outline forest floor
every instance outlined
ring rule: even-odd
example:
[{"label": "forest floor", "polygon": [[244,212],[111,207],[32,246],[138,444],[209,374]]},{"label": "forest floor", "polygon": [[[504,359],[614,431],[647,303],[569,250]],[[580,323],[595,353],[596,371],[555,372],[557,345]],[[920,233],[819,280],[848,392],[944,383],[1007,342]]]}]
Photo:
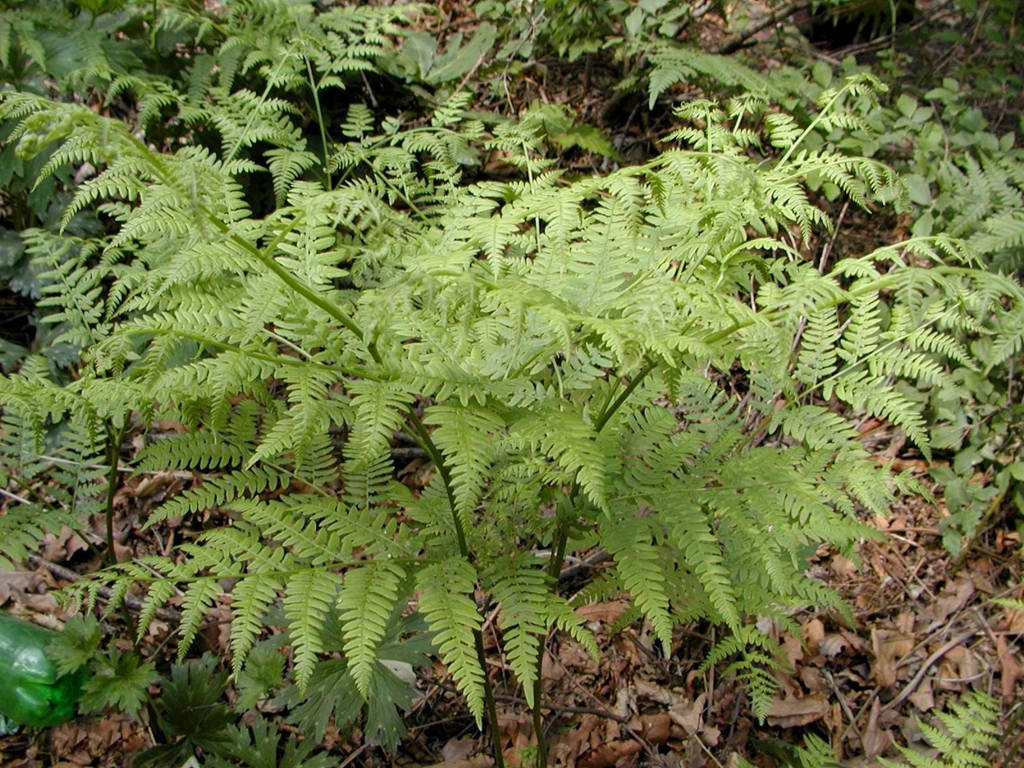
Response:
[{"label": "forest floor", "polygon": [[[787,763],[789,747],[810,732],[828,741],[848,768],[877,765],[876,756],[894,756],[894,743],[922,746],[920,724],[967,690],[981,689],[1003,700],[1006,746],[991,759],[993,768],[1021,768],[1024,758],[1024,614],[991,602],[996,597],[1024,598],[1024,559],[1014,514],[996,509],[969,547],[956,559],[943,547],[940,525],[947,512],[941,488],[930,481],[928,471],[943,458],[927,463],[887,426],[870,420],[860,426],[876,459],[910,471],[930,487],[937,504],[916,496],[900,499],[887,517],[870,520],[880,535],[859,547],[859,564],[823,548],[810,562],[810,575],[836,588],[852,609],[853,623],[834,613],[808,610],[790,616],[803,638],[770,622],[760,627],[779,641],[790,667],[780,678],[782,690],[762,724],[752,714],[740,682],[721,670],[699,670],[715,638],[715,628],[700,624],[680,628],[667,655],[641,621],[617,627],[626,601],[597,602],[580,609],[597,635],[602,652],[600,665],[570,640],[558,636],[549,643],[542,668],[551,764],[592,768],[633,765],[705,767],[730,765],[737,753],[765,768]],[[439,662],[417,682],[421,694],[406,717],[409,732],[396,755],[364,744],[359,730],[345,735],[329,728],[325,744],[343,758],[339,766],[442,765],[446,768],[486,768],[492,764],[486,737],[480,734]],[[598,58],[572,64],[549,62],[521,70],[506,83],[504,98],[517,105],[537,100],[574,104],[584,120],[605,129],[627,161],[654,153],[663,126],[639,120],[629,99],[609,103],[605,86],[613,76]],[[0,737],[0,768],[123,766],[154,740],[136,718],[117,716],[79,719],[47,730]],[[56,629],[64,616],[56,591],[75,577],[102,567],[103,519],[96,517],[90,531],[52,535],[22,571],[0,572],[0,609]],[[143,530],[147,513],[154,505],[202,480],[198,473],[171,472],[126,476],[115,499],[116,559],[124,562],[156,552],[164,554],[218,521],[214,517],[169,522]],[[516,767],[532,742],[532,722],[510,673],[498,654],[494,616],[485,624],[506,760]],[[836,211],[837,236],[818,245],[834,253],[855,252],[905,236],[901,221]],[[568,595],[608,565],[599,551],[573,553],[561,581]],[[146,657],[170,660],[174,616],[169,614],[154,622],[140,648]],[[229,610],[225,604],[217,606],[201,632],[201,647],[226,657]],[[416,456],[398,474],[415,488],[432,470]],[[118,637],[130,637],[131,607],[108,617]],[[448,3],[444,25],[458,25],[461,8]],[[580,167],[601,170],[602,159],[581,155]],[[138,446],[127,441],[121,458],[127,463]],[[726,34],[712,25],[705,31],[710,42]],[[880,46],[862,43],[856,52],[868,56]],[[839,60],[845,51],[821,51],[823,59]],[[499,97],[481,93],[481,106]]]},{"label": "forest floor", "polygon": [[[743,689],[733,676],[698,669],[715,639],[714,628],[696,624],[677,631],[671,654],[665,654],[641,621],[619,628],[615,622],[629,605],[621,599],[581,607],[603,650],[600,665],[570,639],[557,638],[550,643],[543,663],[548,733],[552,764],[596,768],[626,765],[728,766],[731,753],[745,754],[764,767],[784,764],[786,746],[813,732],[832,744],[848,768],[875,765],[874,756],[892,754],[891,745],[921,743],[920,721],[970,689],[980,689],[1002,698],[1009,720],[1005,750],[993,758],[992,767],[1013,768],[1024,765],[1024,732],[1020,725],[1024,702],[1024,615],[991,602],[994,597],[1021,597],[1024,572],[1020,533],[995,519],[958,560],[943,549],[939,527],[945,511],[940,488],[932,486],[940,501],[937,507],[918,497],[901,499],[887,518],[871,520],[880,536],[860,546],[859,564],[823,548],[811,561],[809,574],[837,589],[852,609],[853,623],[834,613],[808,610],[791,615],[803,638],[768,622],[761,627],[779,641],[791,669],[780,675],[781,692],[762,725],[751,713]],[[345,736],[328,730],[327,744],[359,765],[443,765],[447,768],[485,768],[491,764],[487,746],[439,663],[418,682],[422,694],[405,717],[410,731],[397,755],[364,745],[358,730]],[[0,738],[1,768],[127,765],[130,756],[152,745],[152,736],[135,719],[117,717],[83,718],[48,730]],[[102,518],[95,518],[92,532],[51,535],[28,569],[0,574],[0,609],[56,629],[62,616],[56,590],[80,573],[101,567]],[[116,497],[115,535],[121,562],[170,549],[218,521],[214,518],[142,529],[149,508],[198,479],[182,473],[161,473],[128,479]],[[532,739],[532,722],[507,667],[491,653],[506,758],[513,767]],[[598,552],[576,552],[563,573],[562,584],[569,594],[608,564]],[[199,638],[203,649],[227,656],[229,606],[217,606]],[[154,622],[140,648],[148,658],[168,657],[174,616]],[[875,422],[864,424],[881,462],[893,459],[902,442]],[[108,617],[121,637],[130,637],[131,611]],[[431,470],[416,458],[402,471],[412,484]],[[897,466],[926,470],[923,460],[895,456]],[[498,640],[492,616],[484,631],[493,652]]]}]

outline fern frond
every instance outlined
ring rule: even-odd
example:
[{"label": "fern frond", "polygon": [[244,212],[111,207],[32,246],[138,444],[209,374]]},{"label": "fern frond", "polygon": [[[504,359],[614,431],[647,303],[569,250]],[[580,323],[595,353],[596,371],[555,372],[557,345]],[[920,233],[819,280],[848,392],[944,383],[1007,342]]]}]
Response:
[{"label": "fern frond", "polygon": [[386,633],[389,619],[393,611],[399,592],[399,586],[405,577],[405,571],[395,563],[380,560],[370,565],[352,569],[346,572],[338,599],[338,607],[344,641],[344,649],[351,674],[360,693],[365,700],[369,694],[371,680],[378,662],[377,650]]},{"label": "fern frond", "polygon": [[294,649],[293,659],[296,684],[300,690],[304,690],[310,681],[318,656],[324,649],[322,633],[328,613],[335,602],[338,585],[337,579],[333,574],[317,569],[310,569],[291,576],[286,584],[283,605],[285,615],[289,623],[289,636]]},{"label": "fern frond", "polygon": [[482,723],[484,707],[484,675],[476,655],[474,633],[480,630],[482,621],[472,596],[475,586],[475,571],[469,563],[461,559],[449,559],[419,570],[416,581],[420,591],[419,608],[426,618],[436,646],[452,675],[479,727]]},{"label": "fern frond", "polygon": [[177,659],[179,664],[184,660],[198,632],[202,621],[212,606],[214,601],[221,593],[221,589],[217,580],[211,576],[196,579],[189,584],[183,597],[181,620],[179,627],[180,638],[178,646]]},{"label": "fern frond", "polygon": [[463,519],[463,525],[471,525],[471,517],[483,489],[485,474],[496,454],[495,441],[504,428],[504,423],[498,416],[485,410],[471,407],[461,407],[433,406],[427,410],[424,421],[428,424],[437,426],[432,437],[450,464],[457,514]]},{"label": "fern frond", "polygon": [[536,566],[531,567],[525,558],[515,558],[491,566],[493,572],[490,576],[493,581],[492,594],[499,607],[499,621],[503,634],[503,640],[509,663],[516,678],[523,688],[523,692],[529,706],[535,706],[533,685],[536,678],[538,653],[548,631],[548,605],[550,592],[545,572]]},{"label": "fern frond", "polygon": [[[937,714],[941,727],[922,723],[921,729],[930,745],[938,751],[939,757],[933,758],[902,746],[897,747],[912,768],[982,768],[991,764],[991,755],[1000,746],[1002,732],[999,727],[1000,708],[997,700],[981,692],[971,691],[949,705],[952,712],[941,712]],[[897,768],[898,764],[882,758],[881,763],[888,768]]]},{"label": "fern frond", "polygon": [[665,585],[662,556],[651,541],[652,533],[645,519],[623,516],[604,526],[604,546],[613,557],[623,586],[632,596],[636,605],[650,621],[655,633],[665,649],[672,648],[672,621],[669,610],[669,600]]}]

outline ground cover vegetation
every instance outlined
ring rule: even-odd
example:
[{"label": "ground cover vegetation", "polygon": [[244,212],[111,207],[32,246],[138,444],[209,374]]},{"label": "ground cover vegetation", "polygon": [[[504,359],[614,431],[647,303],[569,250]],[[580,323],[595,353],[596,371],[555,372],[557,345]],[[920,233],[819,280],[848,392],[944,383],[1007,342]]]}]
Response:
[{"label": "ground cover vegetation", "polygon": [[6,766],[90,764],[174,766],[541,765],[1014,765],[1022,603],[1017,523],[1024,501],[1019,364],[1024,334],[1024,170],[1019,13],[1013,1],[748,3],[602,0],[425,4],[72,0],[50,4],[7,2],[0,20],[0,272],[5,278],[0,334],[0,564],[7,568],[0,604],[66,630],[50,651],[62,672],[89,671],[77,722],[0,739]]}]

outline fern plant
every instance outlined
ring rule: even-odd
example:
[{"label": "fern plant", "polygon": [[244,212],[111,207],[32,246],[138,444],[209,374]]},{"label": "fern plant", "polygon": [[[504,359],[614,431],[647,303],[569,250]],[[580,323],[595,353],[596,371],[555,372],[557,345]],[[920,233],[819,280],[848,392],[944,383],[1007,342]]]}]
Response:
[{"label": "fern plant", "polygon": [[[973,268],[970,245],[942,236],[922,237],[817,269],[800,245],[831,222],[807,194],[808,178],[826,179],[860,205],[880,204],[899,195],[898,181],[885,165],[804,144],[815,125],[853,126],[879,84],[862,76],[824,93],[807,128],[754,93],[723,103],[695,99],[677,109],[676,145],[651,161],[601,177],[567,179],[547,151],[550,110],[537,109],[486,132],[456,96],[427,123],[409,126],[353,102],[336,137],[319,114],[312,138],[289,119],[292,94],[309,86],[313,113],[340,68],[312,34],[268,61],[254,45],[234,71],[258,70],[266,88],[226,96],[219,83],[197,81],[196,110],[215,137],[156,148],[123,122],[24,92],[5,92],[0,110],[21,158],[50,153],[41,175],[88,162],[98,173],[77,187],[64,218],[95,208],[111,223],[108,233],[54,252],[66,289],[53,297],[83,350],[74,381],[40,386],[29,368],[0,379],[0,404],[37,424],[93,416],[115,425],[174,419],[186,430],[144,448],[138,466],[221,472],[156,509],[147,524],[216,507],[228,512],[225,523],[164,556],[120,564],[74,586],[88,604],[105,585],[117,599],[131,589],[144,589],[139,635],[178,588],[184,591],[178,656],[183,657],[230,578],[232,669],[239,676],[263,631],[263,618],[280,602],[291,645],[291,674],[299,695],[322,683],[329,624],[339,621],[343,663],[330,686],[347,679],[373,707],[391,618],[414,600],[471,714],[489,725],[500,766],[497,717],[481,631],[484,613],[495,605],[507,660],[535,714],[539,764],[545,760],[540,659],[552,628],[597,653],[596,643],[557,581],[567,553],[598,545],[613,555],[613,588],[628,592],[666,651],[678,623],[707,619],[729,629],[707,663],[730,659],[762,716],[775,692],[773,645],[753,624],[760,615],[790,626],[789,609],[806,603],[844,608],[832,590],[805,575],[805,557],[824,541],[848,553],[870,530],[856,519],[860,507],[883,515],[891,497],[889,478],[859,443],[853,419],[864,412],[889,420],[927,454],[929,440],[918,406],[897,387],[900,380],[936,381],[950,358],[967,365],[989,364],[1020,349],[1024,295],[1011,278]],[[434,464],[434,477],[415,493],[396,479],[390,448],[396,430],[409,432]],[[463,173],[480,145],[508,163],[511,180],[466,182]],[[247,180],[269,172],[273,204]],[[979,364],[969,343],[984,338],[991,353]],[[278,21],[246,14],[260,35]]]},{"label": "fern plant", "polygon": [[[986,694],[976,691],[972,691],[950,704],[950,711],[937,713],[938,723],[934,725],[922,723],[921,728],[927,742],[938,754],[934,758],[905,747],[899,747],[908,767],[915,768],[964,768],[990,766],[993,751],[1000,746],[1000,709],[998,701]],[[892,768],[898,764],[883,759],[883,765]]]}]

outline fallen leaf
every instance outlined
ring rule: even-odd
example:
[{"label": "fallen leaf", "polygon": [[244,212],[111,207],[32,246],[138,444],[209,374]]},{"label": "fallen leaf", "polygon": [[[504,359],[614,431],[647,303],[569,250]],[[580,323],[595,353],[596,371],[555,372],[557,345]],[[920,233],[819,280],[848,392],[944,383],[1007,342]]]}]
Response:
[{"label": "fallen leaf", "polygon": [[838,554],[833,556],[831,563],[831,567],[836,576],[843,577],[849,577],[857,573],[858,569],[856,565],[850,559]]},{"label": "fallen leaf", "polygon": [[799,667],[798,663],[804,660],[804,652],[803,645],[798,639],[787,633],[784,637],[782,644],[782,651],[788,660],[790,668],[795,669]]},{"label": "fallen leaf", "polygon": [[821,694],[812,694],[808,696],[798,698],[794,697],[784,698],[773,701],[768,711],[766,721],[773,726],[789,728],[803,726],[822,718],[829,712],[829,704],[825,696]]},{"label": "fallen leaf", "polygon": [[934,708],[935,704],[931,679],[926,677],[919,685],[915,691],[909,695],[909,699],[919,712],[926,712]]},{"label": "fallen leaf", "polygon": [[475,750],[477,739],[473,736],[468,735],[462,737],[449,739],[441,749],[441,755],[445,762],[453,762],[467,759]]},{"label": "fallen leaf", "polygon": [[839,634],[830,634],[821,640],[819,648],[822,654],[827,658],[831,658],[836,656],[841,653],[847,644],[843,636]]},{"label": "fallen leaf", "polygon": [[892,734],[879,726],[879,717],[881,709],[881,701],[876,697],[873,701],[870,716],[862,737],[862,743],[866,758],[870,759],[886,751],[893,742]]},{"label": "fallen leaf", "polygon": [[641,752],[642,745],[637,741],[618,740],[603,744],[587,752],[578,760],[577,765],[581,768],[612,768],[618,761]]},{"label": "fallen leaf", "polygon": [[672,723],[670,715],[666,712],[640,716],[639,731],[648,741],[654,744],[659,744],[668,740]]},{"label": "fallen leaf", "polygon": [[933,620],[927,631],[929,632],[941,625],[951,615],[964,607],[976,591],[973,583],[969,577],[965,576],[955,582],[947,585],[936,600],[930,607],[928,614]]},{"label": "fallen leaf", "polygon": [[996,638],[997,652],[1001,669],[1001,690],[1004,701],[1010,703],[1015,697],[1015,689],[1016,683],[1024,671],[1007,646],[1005,636],[999,634]]},{"label": "fallen leaf", "polygon": [[619,617],[628,607],[628,603],[621,601],[606,601],[588,604],[577,608],[576,612],[589,622],[597,621],[607,623],[614,623]]},{"label": "fallen leaf", "polygon": [[979,672],[979,664],[977,658],[969,649],[962,645],[958,645],[947,652],[939,663],[939,667],[937,683],[940,688],[946,690],[960,690],[964,684],[976,678]]},{"label": "fallen leaf", "polygon": [[820,619],[815,618],[803,624],[802,628],[805,642],[809,652],[812,656],[818,654],[822,642],[826,636],[824,625]]},{"label": "fallen leaf", "polygon": [[452,761],[446,761],[429,766],[428,768],[488,768],[493,765],[493,759],[485,755],[481,755],[472,758]]},{"label": "fallen leaf", "polygon": [[876,682],[881,688],[888,688],[894,686],[896,679],[896,662],[908,654],[914,648],[914,638],[900,633],[878,629],[874,626],[871,631],[872,646],[875,659],[873,670]]}]

